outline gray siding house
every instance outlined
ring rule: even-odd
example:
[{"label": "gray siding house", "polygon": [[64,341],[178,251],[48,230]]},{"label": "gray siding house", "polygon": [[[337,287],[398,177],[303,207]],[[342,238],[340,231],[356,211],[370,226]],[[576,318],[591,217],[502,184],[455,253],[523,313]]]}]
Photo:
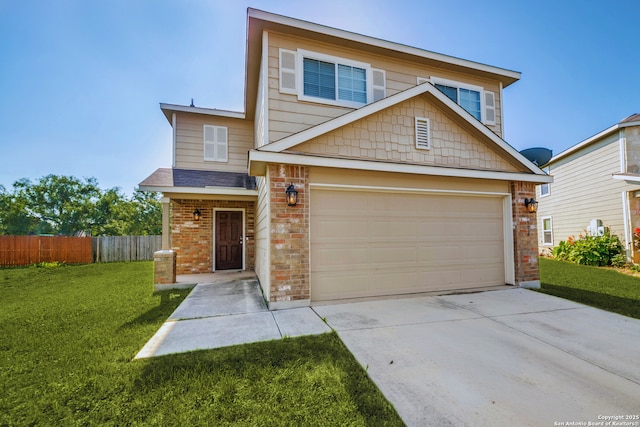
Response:
[{"label": "gray siding house", "polygon": [[552,158],[543,169],[554,178],[554,183],[536,186],[536,198],[539,202],[537,220],[540,253],[547,254],[561,241],[571,236],[578,238],[580,234],[601,233],[606,229],[620,237],[627,251],[629,260],[640,261],[640,251],[634,247],[634,230],[640,227],[640,114],[634,114],[601,132],[577,144]]}]

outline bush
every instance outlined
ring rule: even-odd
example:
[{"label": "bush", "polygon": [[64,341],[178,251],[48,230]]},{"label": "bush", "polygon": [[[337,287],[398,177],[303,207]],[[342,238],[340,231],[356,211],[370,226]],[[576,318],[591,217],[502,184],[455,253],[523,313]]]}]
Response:
[{"label": "bush", "polygon": [[576,240],[572,235],[565,241],[561,241],[558,246],[553,249],[553,256],[557,259],[584,265],[599,266],[603,266],[624,263],[623,245],[617,236],[607,231],[603,236],[581,236]]}]

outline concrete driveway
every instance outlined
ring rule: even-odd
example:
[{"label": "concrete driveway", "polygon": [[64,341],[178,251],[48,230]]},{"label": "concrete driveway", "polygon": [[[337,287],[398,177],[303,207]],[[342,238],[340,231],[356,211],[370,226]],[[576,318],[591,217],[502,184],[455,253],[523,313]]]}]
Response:
[{"label": "concrete driveway", "polygon": [[612,425],[640,425],[640,321],[531,291],[519,289],[470,294],[384,300],[313,307],[315,311],[333,328],[406,422],[409,426],[509,426]]},{"label": "concrete driveway", "polygon": [[198,285],[141,351],[138,358],[260,341],[337,331],[340,337],[409,426],[505,426],[616,425],[640,426],[640,321],[524,289],[512,289],[460,295],[414,297],[316,306],[270,312],[264,303],[257,280],[252,275],[236,278],[219,274],[220,280]]}]

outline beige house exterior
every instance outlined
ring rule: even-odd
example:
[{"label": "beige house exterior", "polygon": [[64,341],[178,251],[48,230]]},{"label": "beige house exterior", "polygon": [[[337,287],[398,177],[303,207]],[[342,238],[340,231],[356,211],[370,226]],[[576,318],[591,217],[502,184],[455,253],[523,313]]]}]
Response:
[{"label": "beige house exterior", "polygon": [[577,237],[591,233],[602,233],[606,229],[620,237],[627,251],[628,258],[636,262],[640,261],[640,255],[638,248],[634,248],[634,230],[640,226],[640,114],[635,114],[553,157],[543,168],[555,179],[553,183],[538,186],[536,196],[538,203],[538,235],[540,252],[547,254],[562,241],[571,236]]},{"label": "beige house exterior", "polygon": [[[255,270],[270,309],[293,308],[321,301],[431,292],[444,293],[508,285],[539,286],[535,214],[528,213],[523,200],[535,196],[535,186],[553,180],[503,140],[502,91],[520,78],[520,73],[248,8],[245,113],[187,106],[160,104],[173,130],[173,167],[157,170],[140,184],[140,189],[163,193],[163,256],[174,254],[177,275],[235,269]],[[285,192],[292,184],[297,192],[297,204],[288,205]],[[156,283],[168,280],[157,268]]]}]

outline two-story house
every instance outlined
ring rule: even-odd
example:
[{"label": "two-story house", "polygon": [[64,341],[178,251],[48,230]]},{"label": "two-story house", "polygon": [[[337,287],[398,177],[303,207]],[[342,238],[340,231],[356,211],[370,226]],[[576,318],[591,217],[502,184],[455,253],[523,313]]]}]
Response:
[{"label": "two-story house", "polygon": [[554,156],[544,167],[554,178],[553,184],[542,184],[537,188],[539,244],[541,253],[548,253],[561,241],[571,236],[578,238],[580,234],[603,234],[607,227],[610,232],[620,237],[627,251],[628,258],[636,262],[640,262],[640,252],[638,247],[638,238],[640,234],[634,231],[640,227],[640,114],[634,114],[616,124]]},{"label": "two-story house", "polygon": [[161,108],[173,130],[173,168],[159,169],[140,184],[140,189],[163,193],[163,248],[176,255],[177,274],[239,269],[254,270],[271,309],[294,307],[327,300],[431,292],[443,293],[508,285],[539,286],[535,214],[528,211],[523,201],[534,197],[536,184],[552,182],[550,178],[503,140],[503,90],[521,78],[517,72],[253,9],[248,9],[246,60],[245,112],[234,112],[188,106],[161,104]]}]

